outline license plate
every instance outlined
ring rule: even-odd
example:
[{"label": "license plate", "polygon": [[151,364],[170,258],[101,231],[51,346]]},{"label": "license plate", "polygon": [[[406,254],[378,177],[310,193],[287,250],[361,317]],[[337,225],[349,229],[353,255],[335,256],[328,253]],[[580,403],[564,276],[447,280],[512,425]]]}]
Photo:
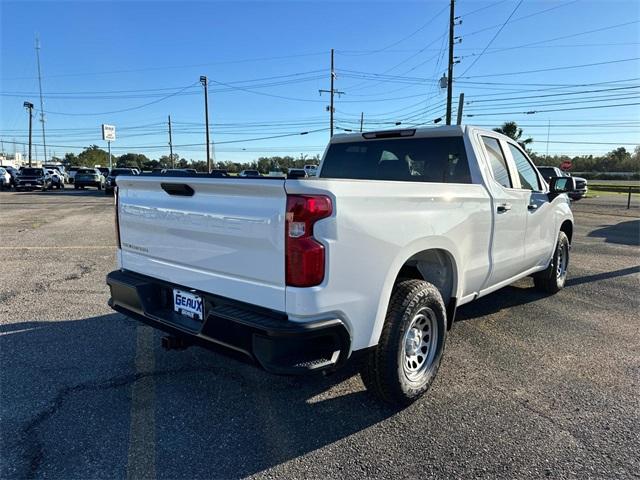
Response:
[{"label": "license plate", "polygon": [[32,183],[26,183],[26,186],[32,186]]},{"label": "license plate", "polygon": [[174,305],[174,310],[179,313],[193,319],[202,321],[204,308],[203,301],[201,297],[192,293],[183,291],[178,289],[173,289]]}]

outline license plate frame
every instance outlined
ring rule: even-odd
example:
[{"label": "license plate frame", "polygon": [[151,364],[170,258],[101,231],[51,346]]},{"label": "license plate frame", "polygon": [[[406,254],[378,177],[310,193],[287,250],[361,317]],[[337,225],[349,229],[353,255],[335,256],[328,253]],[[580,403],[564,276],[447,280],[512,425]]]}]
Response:
[{"label": "license plate frame", "polygon": [[176,288],[173,288],[173,303],[174,311],[190,319],[202,322],[204,317],[204,301],[201,296],[191,292]]}]

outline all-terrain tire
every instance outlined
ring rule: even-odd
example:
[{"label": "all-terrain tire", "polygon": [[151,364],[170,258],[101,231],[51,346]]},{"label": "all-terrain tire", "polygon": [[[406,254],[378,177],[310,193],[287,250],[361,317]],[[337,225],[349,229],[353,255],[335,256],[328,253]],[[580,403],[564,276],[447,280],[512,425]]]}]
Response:
[{"label": "all-terrain tire", "polygon": [[569,258],[570,244],[568,238],[564,232],[560,231],[558,237],[556,248],[549,266],[544,270],[533,275],[535,287],[539,290],[549,293],[554,294],[564,288],[569,262]]},{"label": "all-terrain tire", "polygon": [[[360,372],[363,382],[368,390],[383,401],[399,406],[410,405],[429,389],[437,373],[444,350],[447,332],[446,309],[440,292],[430,283],[419,280],[406,280],[397,284],[392,293],[378,345],[367,354]],[[427,338],[429,343],[427,351],[418,349],[413,364],[409,353],[414,351],[416,343],[410,345],[416,334],[422,341]],[[419,362],[420,354],[423,355],[420,370],[412,371]],[[428,328],[421,327],[422,323],[429,324]]]}]

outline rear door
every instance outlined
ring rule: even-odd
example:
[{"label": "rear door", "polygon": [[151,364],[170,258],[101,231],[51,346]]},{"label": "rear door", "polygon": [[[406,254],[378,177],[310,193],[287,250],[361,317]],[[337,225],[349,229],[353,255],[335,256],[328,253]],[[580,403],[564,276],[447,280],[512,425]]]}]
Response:
[{"label": "rear door", "polygon": [[479,136],[491,174],[487,182],[493,198],[493,210],[494,226],[491,250],[491,272],[485,287],[486,289],[515,276],[524,270],[525,254],[526,217],[528,200],[527,195],[517,189],[519,185],[509,166],[505,152],[506,145],[499,138],[485,134]]},{"label": "rear door", "polygon": [[526,220],[525,254],[526,258],[525,265],[527,269],[547,262],[555,245],[556,228],[553,216],[553,210],[539,174],[526,154],[515,143],[507,142],[508,152],[517,171],[519,183],[519,190],[528,198]]},{"label": "rear door", "polygon": [[117,176],[122,268],[183,286],[283,311],[285,304],[284,241],[284,230],[286,199],[283,179],[246,179],[144,176]]}]

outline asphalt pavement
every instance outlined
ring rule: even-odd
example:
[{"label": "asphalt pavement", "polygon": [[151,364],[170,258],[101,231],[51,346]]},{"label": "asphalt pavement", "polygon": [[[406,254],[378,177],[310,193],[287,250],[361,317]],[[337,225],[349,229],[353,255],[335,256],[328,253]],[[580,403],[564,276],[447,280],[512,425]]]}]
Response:
[{"label": "asphalt pavement", "polygon": [[105,276],[114,266],[113,199],[102,192],[65,190],[43,193],[0,192],[0,415],[0,478],[92,479],[97,478],[451,478],[639,478],[640,468],[640,211],[604,196],[575,203],[576,225],[567,287],[554,297],[537,293],[528,278],[462,308],[449,335],[441,372],[426,397],[400,412],[380,404],[367,394],[353,366],[328,377],[275,377],[241,362],[198,348],[167,352],[160,348],[160,334],[108,309]]}]

